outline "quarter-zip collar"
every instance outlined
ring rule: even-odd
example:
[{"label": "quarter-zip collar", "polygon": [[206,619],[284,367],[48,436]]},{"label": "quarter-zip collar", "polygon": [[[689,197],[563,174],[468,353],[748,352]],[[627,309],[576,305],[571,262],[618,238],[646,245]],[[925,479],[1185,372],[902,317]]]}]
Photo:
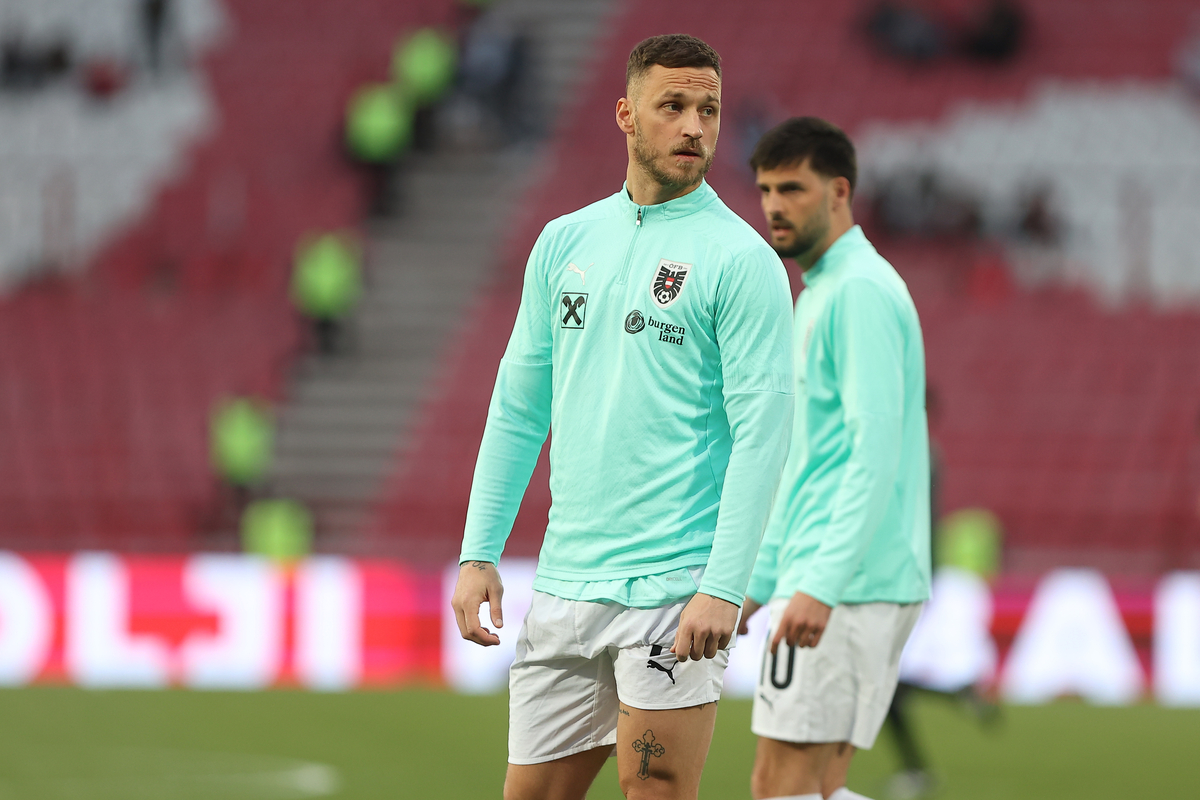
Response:
[{"label": "quarter-zip collar", "polygon": [[630,219],[636,224],[645,224],[650,220],[667,220],[686,216],[695,213],[718,199],[716,193],[703,179],[698,187],[682,197],[654,205],[640,206],[632,201],[628,190],[627,183],[623,183],[622,190],[619,194],[621,217]]},{"label": "quarter-zip collar", "polygon": [[839,237],[810,269],[802,273],[802,278],[806,286],[813,287],[821,281],[829,274],[835,271],[846,255],[864,245],[871,246],[859,225],[855,225]]}]

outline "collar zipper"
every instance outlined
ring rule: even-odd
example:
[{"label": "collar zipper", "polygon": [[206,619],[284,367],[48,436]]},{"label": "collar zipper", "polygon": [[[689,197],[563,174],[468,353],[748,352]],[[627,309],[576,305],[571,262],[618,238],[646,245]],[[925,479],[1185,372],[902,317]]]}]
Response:
[{"label": "collar zipper", "polygon": [[628,281],[628,277],[631,265],[631,259],[638,233],[641,230],[644,207],[638,206],[635,224],[635,229],[628,245],[621,271],[616,282],[619,285],[625,285]]}]

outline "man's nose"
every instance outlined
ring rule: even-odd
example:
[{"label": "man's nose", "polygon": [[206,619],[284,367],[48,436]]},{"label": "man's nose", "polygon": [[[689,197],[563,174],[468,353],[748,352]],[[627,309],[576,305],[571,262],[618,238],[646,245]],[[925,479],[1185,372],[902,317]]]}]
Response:
[{"label": "man's nose", "polygon": [[698,140],[702,138],[704,132],[701,123],[700,115],[698,111],[692,111],[685,116],[683,133],[687,137]]}]

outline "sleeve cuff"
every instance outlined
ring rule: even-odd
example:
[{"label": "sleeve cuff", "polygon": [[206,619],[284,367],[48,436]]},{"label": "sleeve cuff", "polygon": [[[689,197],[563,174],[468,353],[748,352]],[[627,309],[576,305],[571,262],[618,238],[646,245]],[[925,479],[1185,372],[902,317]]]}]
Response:
[{"label": "sleeve cuff", "polygon": [[703,581],[697,592],[727,601],[739,607],[743,604],[744,597],[742,594],[732,592],[717,588],[704,585]]},{"label": "sleeve cuff", "polygon": [[761,605],[766,605],[770,600],[774,592],[776,582],[764,577],[752,576],[747,590],[746,595]]},{"label": "sleeve cuff", "polygon": [[821,586],[811,586],[802,582],[795,590],[801,592],[811,597],[832,608],[839,604],[838,595],[828,588]]},{"label": "sleeve cuff", "polygon": [[490,563],[497,566],[500,559],[496,556],[477,552],[465,552],[461,554],[458,562],[460,566],[469,561],[481,561]]}]

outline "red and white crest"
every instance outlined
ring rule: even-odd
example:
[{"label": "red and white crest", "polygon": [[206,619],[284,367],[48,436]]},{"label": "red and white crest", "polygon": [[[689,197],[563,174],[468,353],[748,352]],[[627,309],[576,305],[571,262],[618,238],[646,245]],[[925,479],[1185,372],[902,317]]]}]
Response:
[{"label": "red and white crest", "polygon": [[653,301],[658,308],[665,309],[674,303],[681,293],[692,265],[673,261],[666,259],[661,259],[651,284],[650,291]]}]

